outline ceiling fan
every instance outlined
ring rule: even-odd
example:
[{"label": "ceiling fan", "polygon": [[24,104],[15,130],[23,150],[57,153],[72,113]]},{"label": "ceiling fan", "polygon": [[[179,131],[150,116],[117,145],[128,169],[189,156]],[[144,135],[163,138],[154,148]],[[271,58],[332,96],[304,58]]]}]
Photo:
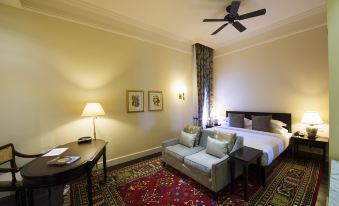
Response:
[{"label": "ceiling fan", "polygon": [[240,1],[233,1],[226,9],[227,13],[228,12],[223,19],[204,19],[203,22],[229,22],[224,24],[211,34],[214,35],[216,34],[224,28],[229,24],[231,24],[240,32],[242,32],[246,30],[247,28],[240,23],[239,21],[242,20],[259,16],[266,14],[266,9],[263,9],[251,12],[245,14],[239,15],[238,12],[240,5]]}]

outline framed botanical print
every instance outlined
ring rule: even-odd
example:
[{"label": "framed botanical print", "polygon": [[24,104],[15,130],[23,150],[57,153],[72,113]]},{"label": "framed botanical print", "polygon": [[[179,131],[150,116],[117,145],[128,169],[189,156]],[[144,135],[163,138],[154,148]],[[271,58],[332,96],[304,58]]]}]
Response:
[{"label": "framed botanical print", "polygon": [[127,90],[126,93],[127,111],[128,113],[139,112],[144,112],[144,91],[140,90]]},{"label": "framed botanical print", "polygon": [[148,110],[151,111],[162,111],[163,109],[163,96],[162,91],[148,91]]}]

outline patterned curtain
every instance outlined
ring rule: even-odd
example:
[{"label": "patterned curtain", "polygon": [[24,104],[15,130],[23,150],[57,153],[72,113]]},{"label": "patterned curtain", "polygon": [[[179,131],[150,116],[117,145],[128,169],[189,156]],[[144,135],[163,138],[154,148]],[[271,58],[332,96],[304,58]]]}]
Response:
[{"label": "patterned curtain", "polygon": [[197,74],[197,89],[198,101],[197,105],[198,113],[199,125],[202,126],[206,125],[207,119],[210,115],[213,105],[213,49],[200,44],[195,44],[194,47],[195,58]]}]

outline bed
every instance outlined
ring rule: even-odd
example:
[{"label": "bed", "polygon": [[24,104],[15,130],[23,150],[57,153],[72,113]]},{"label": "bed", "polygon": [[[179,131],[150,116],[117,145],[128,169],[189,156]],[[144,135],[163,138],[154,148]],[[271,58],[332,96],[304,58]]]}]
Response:
[{"label": "bed", "polygon": [[271,164],[275,158],[276,158],[287,149],[291,135],[292,134],[278,134],[258,131],[254,130],[239,128],[223,126],[220,126],[209,129],[211,130],[215,130],[227,133],[235,133],[239,136],[242,136],[244,139],[244,146],[246,146],[261,150],[263,151],[263,155],[261,161],[262,166],[267,166]]},{"label": "bed", "polygon": [[291,125],[292,125],[290,113],[279,113],[257,112],[235,111],[226,111],[226,117],[231,113],[245,114],[245,118],[252,120],[252,115],[258,116],[262,116],[271,115],[272,119],[280,121],[286,124],[285,128],[287,132],[283,134],[279,133],[275,133],[258,131],[250,129],[232,127],[224,126],[218,126],[209,129],[214,130],[231,133],[235,133],[239,136],[242,136],[244,139],[244,145],[250,147],[258,149],[264,151],[261,159],[261,163],[263,167],[263,175],[266,176],[265,168],[271,165],[274,160],[278,157],[288,148],[290,139],[292,135],[291,132]]}]

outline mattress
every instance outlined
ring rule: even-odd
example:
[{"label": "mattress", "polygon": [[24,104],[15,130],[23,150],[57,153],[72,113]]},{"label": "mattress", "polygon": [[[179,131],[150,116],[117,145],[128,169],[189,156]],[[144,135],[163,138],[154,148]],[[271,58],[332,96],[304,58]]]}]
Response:
[{"label": "mattress", "polygon": [[279,134],[259,131],[241,128],[220,126],[218,127],[214,127],[207,130],[216,130],[221,132],[236,133],[237,136],[242,136],[244,139],[244,146],[247,146],[264,151],[262,156],[261,161],[262,166],[267,166],[271,164],[276,157],[277,157],[288,147],[290,139],[292,135],[291,133]]}]

